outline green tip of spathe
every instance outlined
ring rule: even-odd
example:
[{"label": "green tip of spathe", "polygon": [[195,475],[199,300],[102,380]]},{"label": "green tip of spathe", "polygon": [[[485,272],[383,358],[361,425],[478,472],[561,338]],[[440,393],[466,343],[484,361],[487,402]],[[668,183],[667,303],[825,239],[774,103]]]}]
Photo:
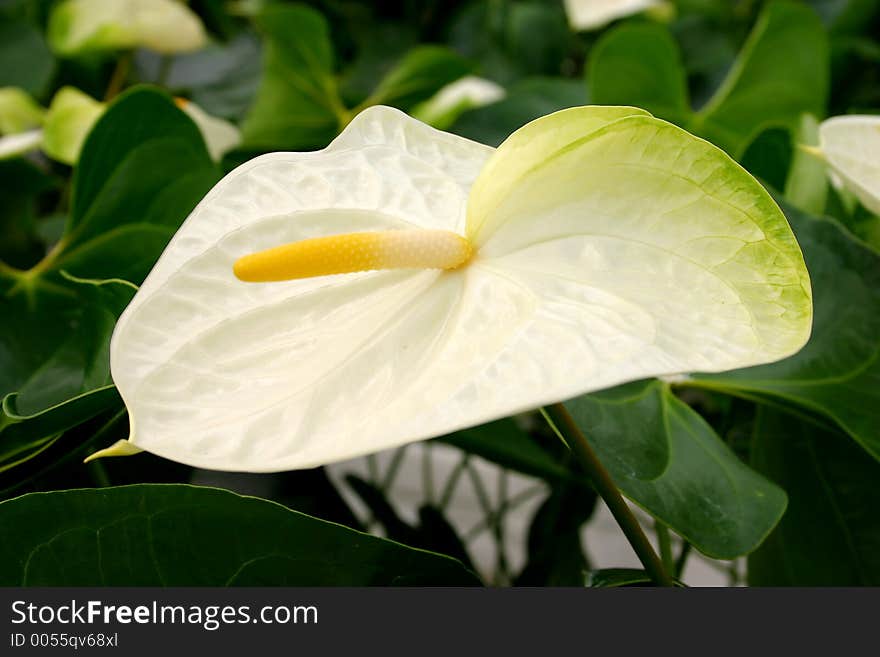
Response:
[{"label": "green tip of spathe", "polygon": [[100,458],[109,457],[130,456],[144,451],[126,439],[123,439],[118,441],[111,446],[93,453],[84,459],[83,463],[87,463]]}]

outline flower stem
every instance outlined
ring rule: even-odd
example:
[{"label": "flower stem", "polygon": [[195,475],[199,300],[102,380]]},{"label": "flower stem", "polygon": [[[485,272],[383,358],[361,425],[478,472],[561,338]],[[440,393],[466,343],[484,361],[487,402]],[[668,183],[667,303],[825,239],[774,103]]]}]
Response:
[{"label": "flower stem", "polygon": [[132,60],[132,53],[128,51],[119,56],[107,87],[104,98],[104,102],[108,102],[112,100],[121,92],[130,71]]},{"label": "flower stem", "polygon": [[659,520],[655,520],[655,531],[660,554],[660,558],[666,572],[674,572],[674,568],[675,564],[672,549],[670,534],[668,527]]},{"label": "flower stem", "polygon": [[609,474],[562,403],[558,403],[545,407],[548,417],[590,478],[594,487],[606,504],[628,540],[645,569],[657,586],[674,586],[674,583],[632,512]]}]

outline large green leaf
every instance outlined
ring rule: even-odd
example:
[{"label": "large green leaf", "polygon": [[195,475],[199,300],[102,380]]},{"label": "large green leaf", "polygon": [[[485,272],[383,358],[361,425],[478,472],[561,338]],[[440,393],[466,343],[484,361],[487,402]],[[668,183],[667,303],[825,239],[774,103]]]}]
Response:
[{"label": "large green leaf", "polygon": [[661,118],[680,124],[686,123],[691,115],[684,71],[678,46],[667,28],[660,24],[651,22],[625,23],[602,38],[592,51],[588,76],[589,91],[595,102],[610,105],[630,105],[642,108]]},{"label": "large green leaf", "polygon": [[719,145],[737,158],[761,131],[774,126],[795,130],[802,114],[824,115],[829,83],[829,50],[826,33],[817,15],[809,7],[782,0],[769,4],[762,13],[727,76],[704,107],[695,112],[688,108],[684,71],[678,51],[664,26],[657,24],[623,25],[605,35],[596,46],[590,65],[589,83],[593,101],[600,104],[629,104],[644,107]]},{"label": "large green leaf", "polygon": [[471,72],[472,66],[464,59],[445,47],[424,45],[412,49],[384,76],[364,105],[384,104],[406,109],[430,97],[444,86]]},{"label": "large green leaf", "polygon": [[16,530],[0,534],[0,586],[78,585],[127,586],[330,585],[476,585],[480,582],[455,559],[408,547],[295,512],[269,501],[240,496],[223,490],[180,485],[138,485],[112,488],[29,494],[0,504],[0,525]]},{"label": "large green leaf", "polygon": [[830,219],[813,217],[793,208],[783,206],[803,252],[813,287],[814,307],[814,323],[811,339],[805,347],[795,355],[775,363],[723,373],[693,376],[692,384],[748,396],[771,396],[825,415],[835,422],[880,460],[880,316],[880,254],[851,237],[841,225]]},{"label": "large green leaf", "polygon": [[761,547],[749,557],[749,582],[753,585],[829,586],[880,585],[880,465],[841,434],[775,411],[762,409],[756,426],[752,458],[755,467],[786,489],[790,502],[783,519]]},{"label": "large green leaf", "polygon": [[[62,238],[41,262],[25,271],[0,263],[0,370],[0,395],[6,398],[0,418],[0,459],[24,445],[37,443],[119,402],[116,395],[101,390],[110,384],[107,351],[115,320],[132,296],[132,286],[123,281],[102,284],[69,276],[67,272],[92,279],[117,277],[140,283],[182,220],[219,177],[195,125],[164,93],[141,87],[122,96],[108,109],[87,138],[74,179],[71,213]],[[17,436],[6,443],[10,430]],[[88,398],[90,392],[100,393],[98,397]]]},{"label": "large green leaf", "polygon": [[[684,537],[705,554],[718,558],[731,558],[745,554],[756,548],[780,519],[786,504],[784,492],[743,464],[696,412],[672,394],[667,384],[653,379],[629,384],[566,402],[567,408],[624,494]],[[668,464],[662,465],[668,448]]]},{"label": "large green leaf", "polygon": [[261,11],[257,23],[264,36],[264,55],[263,76],[255,101],[242,126],[245,147],[266,150],[303,150],[322,147],[334,137],[347,120],[347,111],[342,104],[333,72],[334,56],[327,23],[321,14],[305,6],[270,4]]},{"label": "large green leaf", "polygon": [[774,2],[762,13],[726,79],[708,104],[698,112],[692,125],[699,133],[736,155],[743,149],[760,130],[772,125],[786,126],[795,129],[802,114],[824,115],[829,83],[829,50],[826,33],[817,15],[808,8],[792,2]]}]

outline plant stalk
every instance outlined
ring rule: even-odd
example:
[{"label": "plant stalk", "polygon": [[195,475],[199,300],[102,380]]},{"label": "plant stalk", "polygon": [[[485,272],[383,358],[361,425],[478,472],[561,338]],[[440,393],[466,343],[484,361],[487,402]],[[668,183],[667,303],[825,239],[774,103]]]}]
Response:
[{"label": "plant stalk", "polygon": [[610,475],[562,403],[558,403],[546,407],[547,414],[556,428],[591,480],[597,492],[606,504],[628,540],[645,569],[657,586],[674,586],[674,583],[634,515],[625,501]]},{"label": "plant stalk", "polygon": [[132,60],[132,53],[128,51],[119,56],[107,87],[104,98],[104,102],[109,102],[115,98],[122,90],[130,71]]}]

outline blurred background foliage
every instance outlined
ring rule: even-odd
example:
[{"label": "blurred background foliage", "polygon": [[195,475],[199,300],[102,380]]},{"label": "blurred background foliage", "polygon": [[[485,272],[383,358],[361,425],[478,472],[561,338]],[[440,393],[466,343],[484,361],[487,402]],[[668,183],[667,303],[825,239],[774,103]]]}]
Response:
[{"label": "blurred background foliage", "polygon": [[[710,558],[729,560],[748,555],[747,582],[760,585],[880,584],[880,410],[880,220],[841,187],[828,183],[824,166],[798,147],[816,144],[817,122],[831,115],[880,113],[880,0],[685,0],[645,3],[643,11],[584,22],[573,0],[280,1],[258,0],[152,0],[156,15],[136,12],[136,0],[0,0],[0,490],[0,500],[36,491],[99,487],[101,491],[16,500],[1,506],[0,583],[93,583],[89,558],[60,567],[46,556],[22,574],[20,554],[63,533],[59,549],[90,552],[94,536],[61,531],[68,518],[100,517],[116,528],[134,505],[151,513],[192,504],[195,516],[171,516],[148,536],[142,524],[106,539],[121,555],[129,541],[152,541],[155,550],[189,540],[178,561],[161,566],[132,560],[102,573],[100,583],[475,583],[475,577],[454,562],[380,541],[363,549],[355,535],[279,508],[199,488],[154,488],[143,484],[205,482],[259,495],[306,514],[458,559],[474,569],[468,541],[482,532],[492,534],[500,556],[485,583],[615,586],[646,583],[644,572],[595,569],[583,545],[597,498],[538,414],[500,421],[437,440],[459,456],[441,483],[425,467],[426,495],[414,521],[401,519],[393,483],[404,452],[387,455],[384,474],[370,459],[367,475],[330,476],[323,470],[254,476],[202,473],[146,454],[82,464],[83,457],[127,435],[126,412],[108,374],[108,345],[114,322],[180,223],[222,174],[264,151],[321,149],[365,106],[389,104],[445,130],[491,145],[534,118],[562,108],[592,103],[638,105],[719,145],[768,186],[785,209],[805,253],[817,303],[814,335],[805,351],[781,363],[678,382],[644,381],[574,400],[567,405],[626,496],[655,520],[656,540],[670,570],[679,575],[692,547]],[[528,494],[544,496],[529,524],[525,565],[513,572],[504,558],[504,516],[519,503],[502,485],[494,499],[480,491],[479,459],[527,476],[540,484]],[[473,531],[463,531],[447,513],[449,501],[464,481],[476,489],[485,518]],[[329,546],[358,567],[340,571],[323,562]],[[223,530],[238,526],[248,538],[231,546]],[[213,567],[192,570],[206,552],[218,553]],[[324,564],[317,569],[292,563],[304,554]],[[242,573],[236,563],[277,555]]]}]

